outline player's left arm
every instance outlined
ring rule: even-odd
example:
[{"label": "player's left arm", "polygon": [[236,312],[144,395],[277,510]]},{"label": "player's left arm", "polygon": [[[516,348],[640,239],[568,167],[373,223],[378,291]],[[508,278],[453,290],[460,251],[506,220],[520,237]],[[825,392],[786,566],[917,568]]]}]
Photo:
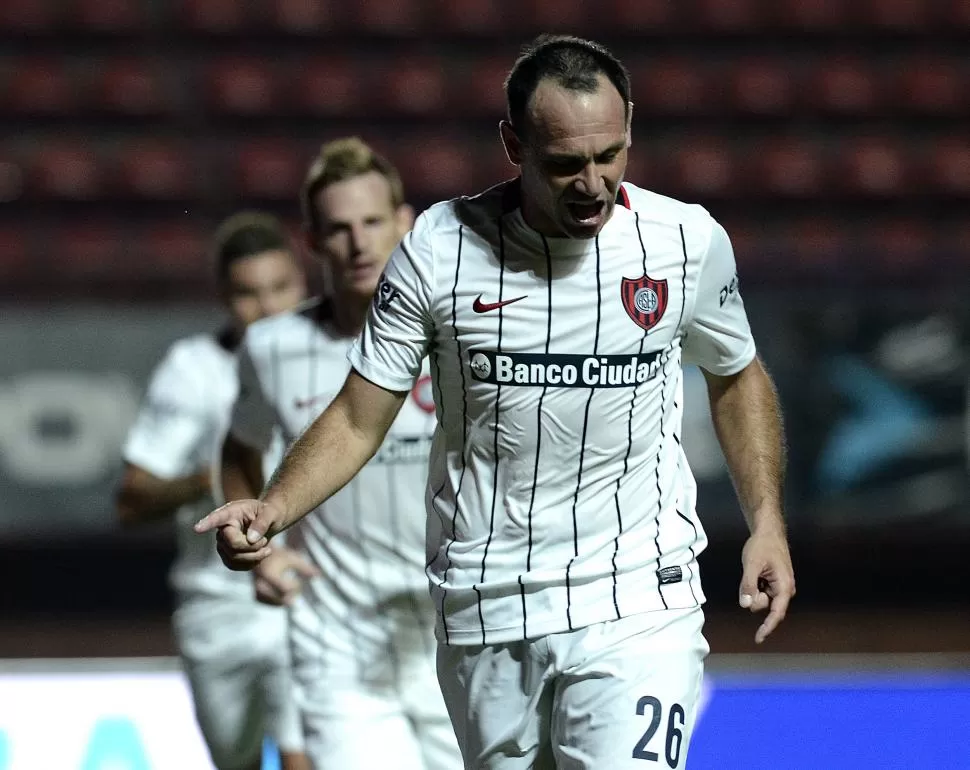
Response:
[{"label": "player's left arm", "polygon": [[740,292],[733,249],[725,230],[715,222],[701,263],[697,287],[687,325],[683,360],[699,364],[707,382],[713,421],[750,533],[742,553],[743,570],[738,603],[753,612],[770,611],[754,637],[759,645],[782,622],[796,588],[784,521],[783,494],[786,457],[782,415],[776,389],[756,351]]}]

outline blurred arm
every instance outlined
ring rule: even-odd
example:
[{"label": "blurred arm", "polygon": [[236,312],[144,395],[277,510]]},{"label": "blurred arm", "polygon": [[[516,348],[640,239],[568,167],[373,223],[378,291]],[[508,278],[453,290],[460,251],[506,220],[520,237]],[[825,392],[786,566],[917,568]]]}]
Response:
[{"label": "blurred arm", "polygon": [[231,432],[226,437],[222,447],[221,458],[221,482],[223,494],[226,500],[248,499],[258,497],[264,485],[261,453],[233,436]]},{"label": "blurred arm", "polygon": [[117,516],[120,523],[125,526],[138,525],[170,516],[182,505],[198,500],[208,494],[210,489],[210,475],[207,469],[185,476],[169,479],[164,479],[154,475],[136,465],[126,462],[122,480],[115,498]]}]

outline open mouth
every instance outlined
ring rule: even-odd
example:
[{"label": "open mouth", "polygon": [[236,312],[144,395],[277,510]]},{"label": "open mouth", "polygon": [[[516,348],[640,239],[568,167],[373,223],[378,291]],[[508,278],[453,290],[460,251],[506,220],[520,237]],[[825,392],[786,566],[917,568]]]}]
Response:
[{"label": "open mouth", "polygon": [[604,201],[598,200],[588,202],[567,202],[567,208],[571,216],[575,222],[581,225],[592,225],[597,224],[605,209]]}]

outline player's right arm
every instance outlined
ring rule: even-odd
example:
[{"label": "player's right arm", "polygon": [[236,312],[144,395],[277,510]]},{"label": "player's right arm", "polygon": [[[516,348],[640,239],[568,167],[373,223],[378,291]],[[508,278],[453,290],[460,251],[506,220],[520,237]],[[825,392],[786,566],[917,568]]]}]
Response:
[{"label": "player's right arm", "polygon": [[116,494],[116,513],[122,525],[133,525],[166,517],[183,505],[197,500],[208,494],[210,489],[210,477],[208,468],[193,466],[196,461],[199,446],[211,428],[204,385],[185,348],[177,344],[172,347],[153,373],[143,404],[129,433],[123,451],[125,469]]},{"label": "player's right arm", "polygon": [[353,368],[336,398],[291,447],[260,500],[249,499],[232,502],[208,515],[195,526],[198,533],[219,529],[217,544],[224,562],[233,569],[250,569],[270,554],[269,539],[289,527],[346,485],[378,450],[420,372],[434,328],[431,315],[433,276],[433,259],[426,213],[422,216],[391,257],[362,332],[349,356]]}]

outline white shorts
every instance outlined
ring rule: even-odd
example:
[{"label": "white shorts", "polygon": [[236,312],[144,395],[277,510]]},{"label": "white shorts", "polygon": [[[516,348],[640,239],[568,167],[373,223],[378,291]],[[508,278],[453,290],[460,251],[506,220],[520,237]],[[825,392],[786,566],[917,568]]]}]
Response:
[{"label": "white shorts", "polygon": [[710,649],[702,633],[703,611],[699,608],[644,613],[576,630],[525,641],[486,646],[439,646],[438,675],[462,750],[466,770],[518,770],[556,768],[563,770],[644,770],[648,768],[684,768],[702,685],[703,662]]},{"label": "white shorts", "polygon": [[390,766],[398,770],[458,770],[462,764],[453,729],[438,686],[435,670],[434,610],[428,595],[405,595],[374,610],[313,606],[302,596],[291,606],[290,621],[295,695],[303,720],[305,750],[317,770],[373,770]]},{"label": "white shorts", "polygon": [[255,602],[218,600],[206,598],[183,602],[174,613],[173,624],[177,643],[193,696],[196,718],[215,765],[220,770],[234,770],[253,767],[261,756],[264,736],[272,738],[282,751],[297,752],[302,750],[302,735],[298,711],[293,697],[287,640],[287,619],[285,611]]}]

